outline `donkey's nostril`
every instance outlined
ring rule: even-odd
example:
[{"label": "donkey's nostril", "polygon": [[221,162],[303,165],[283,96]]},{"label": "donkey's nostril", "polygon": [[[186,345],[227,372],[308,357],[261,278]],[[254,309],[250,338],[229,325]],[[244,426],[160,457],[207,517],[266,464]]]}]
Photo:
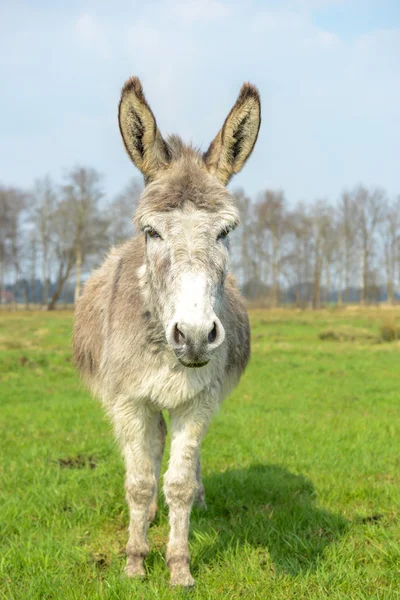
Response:
[{"label": "donkey's nostril", "polygon": [[174,328],[173,333],[174,342],[178,345],[180,345],[184,343],[185,337],[182,331],[179,329],[178,324],[175,324]]},{"label": "donkey's nostril", "polygon": [[213,327],[211,330],[208,335],[208,343],[210,343],[210,344],[214,343],[217,337],[217,326],[215,322],[213,323]]},{"label": "donkey's nostril", "polygon": [[214,315],[214,321],[208,320],[207,323],[201,322],[187,322],[182,318],[175,318],[166,332],[166,339],[168,343],[174,350],[178,357],[184,356],[191,358],[192,362],[196,362],[200,358],[204,358],[208,353],[212,353],[224,340],[225,336],[224,328],[216,315]]}]

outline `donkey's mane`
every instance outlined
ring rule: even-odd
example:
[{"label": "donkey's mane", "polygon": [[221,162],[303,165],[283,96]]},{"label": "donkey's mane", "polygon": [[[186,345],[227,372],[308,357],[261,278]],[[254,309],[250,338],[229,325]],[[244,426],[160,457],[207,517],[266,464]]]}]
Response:
[{"label": "donkey's mane", "polygon": [[171,161],[169,167],[155,180],[147,184],[140,200],[134,220],[140,220],[147,212],[164,212],[183,208],[190,203],[197,209],[214,212],[233,207],[234,203],[225,187],[214,177],[208,172],[201,151],[192,145],[185,144],[179,136],[173,134],[166,139],[171,155]]},{"label": "donkey's mane", "polygon": [[182,159],[193,159],[197,161],[202,162],[202,154],[199,148],[190,144],[185,143],[181,138],[181,137],[175,134],[172,134],[167,137],[166,141],[171,154],[171,159],[176,161]]}]

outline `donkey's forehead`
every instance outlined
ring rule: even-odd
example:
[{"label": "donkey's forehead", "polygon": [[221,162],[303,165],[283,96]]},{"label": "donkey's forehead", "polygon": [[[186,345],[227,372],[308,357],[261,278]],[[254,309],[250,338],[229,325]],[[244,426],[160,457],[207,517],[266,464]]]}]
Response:
[{"label": "donkey's forehead", "polygon": [[148,216],[147,221],[143,224],[143,228],[147,225],[151,226],[161,233],[170,233],[180,235],[185,231],[193,238],[200,234],[212,235],[221,229],[226,228],[233,228],[239,223],[239,217],[237,209],[233,206],[231,210],[223,210],[216,212],[209,212],[206,210],[196,208],[192,203],[187,203],[184,207],[165,212],[155,212]]},{"label": "donkey's forehead", "polygon": [[135,215],[135,220],[140,227],[144,227],[152,219],[163,213],[165,221],[169,220],[167,214],[173,212],[175,217],[180,213],[184,215],[193,215],[197,212],[201,213],[203,219],[208,215],[216,221],[221,220],[237,223],[239,219],[239,214],[232,197],[224,186],[218,180],[197,164],[182,164],[178,163],[146,187],[141,197]]}]

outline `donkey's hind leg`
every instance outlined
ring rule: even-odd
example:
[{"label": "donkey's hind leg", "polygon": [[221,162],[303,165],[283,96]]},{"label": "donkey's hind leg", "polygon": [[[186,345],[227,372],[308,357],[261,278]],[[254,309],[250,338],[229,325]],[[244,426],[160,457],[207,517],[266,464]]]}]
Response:
[{"label": "donkey's hind leg", "polygon": [[167,428],[165,421],[161,412],[160,411],[154,439],[152,441],[150,451],[151,459],[156,480],[156,488],[149,508],[148,521],[151,522],[155,519],[157,513],[158,503],[158,486],[159,482],[162,459],[164,451]]},{"label": "donkey's hind leg", "polygon": [[197,489],[195,493],[194,501],[194,505],[205,510],[207,509],[207,506],[205,498],[205,491],[204,486],[202,481],[201,470],[201,462],[199,456],[196,469],[196,473]]}]

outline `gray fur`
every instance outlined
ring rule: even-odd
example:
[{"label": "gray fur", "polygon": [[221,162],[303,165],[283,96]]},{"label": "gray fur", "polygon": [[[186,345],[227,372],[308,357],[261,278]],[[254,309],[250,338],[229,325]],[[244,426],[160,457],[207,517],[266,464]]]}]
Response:
[{"label": "gray fur", "polygon": [[[201,154],[174,137],[164,142],[143,94],[140,83],[124,87],[120,110],[129,116],[120,124],[126,148],[148,181],[135,214],[139,234],[111,252],[101,267],[92,274],[77,305],[74,332],[74,351],[77,368],[94,394],[101,399],[112,421],[125,459],[126,469],[126,493],[130,516],[126,571],[129,576],[144,576],[143,560],[148,553],[147,528],[157,509],[157,489],[166,431],[162,410],[169,410],[172,436],[170,462],[164,478],[164,491],[169,510],[171,532],[167,550],[167,562],[171,572],[171,584],[189,586],[194,584],[189,567],[188,529],[192,503],[205,504],[200,465],[200,445],[213,414],[223,399],[238,382],[246,366],[250,351],[250,333],[246,309],[229,272],[229,242],[220,233],[237,225],[238,213],[232,198],[222,183],[229,169],[229,147],[223,155],[223,174],[218,176],[218,159],[215,139],[208,156],[212,156],[212,169]],[[236,169],[241,147],[252,150],[257,122],[249,124],[249,118],[254,116],[255,88],[251,88],[250,111],[245,130],[253,139],[242,139],[244,129],[241,125],[240,148],[230,139],[219,141],[237,149],[232,156]],[[242,91],[237,115],[234,107],[230,114],[240,124],[247,105]],[[144,103],[140,127],[131,125],[136,113],[140,114]],[[224,126],[227,131],[235,130],[229,116]],[[160,235],[152,237],[144,232],[150,227]],[[249,154],[240,156],[243,164]],[[136,137],[128,140],[131,130]],[[152,130],[147,136],[146,127]]]}]

